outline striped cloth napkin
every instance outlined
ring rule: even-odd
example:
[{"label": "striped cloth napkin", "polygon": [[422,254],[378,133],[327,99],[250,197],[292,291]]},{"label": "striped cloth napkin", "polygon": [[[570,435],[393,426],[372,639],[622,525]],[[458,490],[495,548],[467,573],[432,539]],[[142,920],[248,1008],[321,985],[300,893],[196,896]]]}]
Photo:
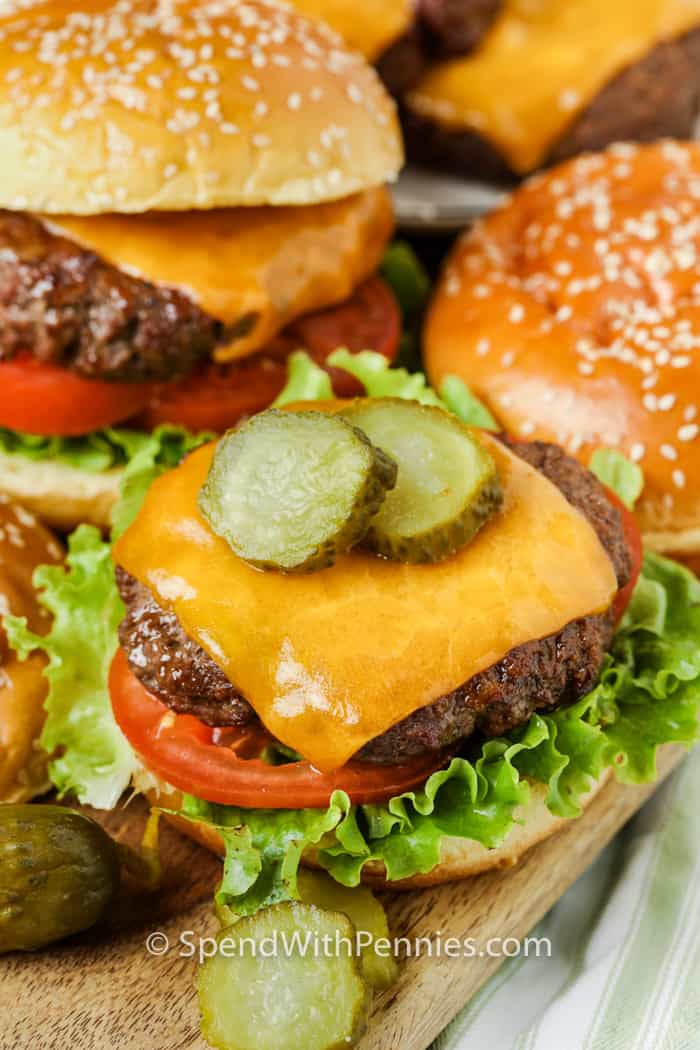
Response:
[{"label": "striped cloth napkin", "polygon": [[700,752],[698,748],[532,932],[551,940],[551,957],[511,958],[435,1042],[430,1050],[698,1050],[700,1046]]}]

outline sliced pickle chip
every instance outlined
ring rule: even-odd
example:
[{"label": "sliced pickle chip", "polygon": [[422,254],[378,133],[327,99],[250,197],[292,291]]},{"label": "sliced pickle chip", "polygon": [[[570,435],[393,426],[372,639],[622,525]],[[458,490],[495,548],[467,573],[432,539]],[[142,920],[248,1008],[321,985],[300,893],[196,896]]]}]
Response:
[{"label": "sliced pickle chip", "polygon": [[364,433],[341,416],[314,412],[292,412],[271,410],[261,413],[223,436],[217,446],[210,471],[199,497],[200,510],[215,532],[225,538],[237,555],[257,568],[296,572],[317,570],[331,565],[338,554],[349,549],[364,537],[388,490],[396,483],[397,465],[368,439]]},{"label": "sliced pickle chip", "polygon": [[372,988],[378,991],[384,990],[395,982],[398,972],[397,963],[389,948],[390,942],[389,926],[384,908],[368,887],[363,885],[350,888],[337,883],[332,877],[322,871],[300,870],[298,874],[298,889],[302,901],[331,911],[342,912],[351,920],[360,938],[360,960],[361,972]]},{"label": "sliced pickle chip", "polygon": [[384,449],[398,465],[398,481],[373,520],[363,543],[385,557],[407,563],[438,562],[449,557],[465,546],[502,505],[503,495],[495,461],[470,430],[455,417],[441,409],[402,399],[357,400],[343,410],[343,414],[366,433],[369,439]]},{"label": "sliced pickle chip", "polygon": [[203,1036],[216,1050],[336,1050],[354,1046],[365,1031],[372,996],[367,982],[363,979],[355,950],[356,933],[347,916],[294,901],[270,907],[240,921],[219,935],[217,953],[206,960],[199,971],[197,984]]}]

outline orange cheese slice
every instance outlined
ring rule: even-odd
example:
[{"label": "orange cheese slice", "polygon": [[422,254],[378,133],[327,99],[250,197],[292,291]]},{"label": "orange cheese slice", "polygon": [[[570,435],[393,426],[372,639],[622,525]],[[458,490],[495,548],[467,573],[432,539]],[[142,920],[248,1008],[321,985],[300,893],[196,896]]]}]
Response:
[{"label": "orange cheese slice", "polygon": [[590,524],[545,477],[486,435],[482,437],[496,459],[505,490],[505,506],[459,554],[439,565],[403,565],[354,550],[329,569],[302,576],[257,571],[238,558],[225,541],[214,534],[197,509],[197,496],[211,465],[214,444],[206,445],[152,485],[138,519],[115,545],[114,560],[148,587],[160,605],[176,614],[188,635],[201,645],[248,700],[272,735],[326,772],[341,766],[368,741],[497,662],[513,647],[552,634],[572,620],[608,608],[617,589],[612,565]]},{"label": "orange cheese slice", "polygon": [[349,46],[360,52],[371,62],[376,61],[382,53],[412,26],[415,16],[413,0],[382,0],[381,4],[373,0],[363,3],[356,0],[292,0],[292,4],[300,13],[313,20],[324,22],[339,34]]},{"label": "orange cheese slice", "polygon": [[376,188],[346,199],[309,206],[236,208],[182,213],[110,214],[86,217],[40,217],[49,229],[81,244],[124,271],[155,284],[177,288],[189,295],[199,306],[232,330],[231,342],[216,353],[221,362],[244,356],[264,346],[269,340],[296,317],[344,300],[378,265],[393,228],[392,204],[385,188]]},{"label": "orange cheese slice", "polygon": [[648,53],[657,43],[678,37],[700,25],[700,0],[506,0],[505,10],[474,55],[441,63],[430,71],[409,97],[409,105],[418,113],[456,130],[475,130],[499,149],[514,171],[524,173],[540,165],[571,122],[613,77]]}]

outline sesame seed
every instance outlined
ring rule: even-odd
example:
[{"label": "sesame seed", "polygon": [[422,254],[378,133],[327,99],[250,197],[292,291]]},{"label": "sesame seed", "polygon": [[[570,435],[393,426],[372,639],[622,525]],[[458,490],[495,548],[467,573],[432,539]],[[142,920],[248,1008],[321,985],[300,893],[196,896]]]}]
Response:
[{"label": "sesame seed", "polygon": [[700,426],[694,423],[688,423],[680,427],[677,432],[678,439],[683,442],[689,442],[694,440],[700,433]]},{"label": "sesame seed", "polygon": [[686,476],[684,472],[680,469],[675,469],[672,473],[672,479],[675,486],[680,489],[684,489],[686,482]]},{"label": "sesame seed", "polygon": [[674,446],[665,443],[660,446],[660,452],[662,456],[666,459],[670,461],[675,461],[678,457],[678,453]]}]

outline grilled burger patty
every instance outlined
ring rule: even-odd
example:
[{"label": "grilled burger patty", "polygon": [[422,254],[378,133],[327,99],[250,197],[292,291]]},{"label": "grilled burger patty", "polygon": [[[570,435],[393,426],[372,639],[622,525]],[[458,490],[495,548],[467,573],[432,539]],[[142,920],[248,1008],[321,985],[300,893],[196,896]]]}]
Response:
[{"label": "grilled burger patty", "polygon": [[[555,635],[516,647],[494,666],[477,675],[451,693],[415,713],[366,745],[358,755],[363,760],[391,764],[427,751],[440,749],[478,731],[489,736],[500,735],[528,720],[535,710],[549,710],[575,701],[595,685],[605,653],[609,649],[616,625],[612,611],[572,622]],[[150,691],[176,712],[193,714],[210,726],[242,726],[258,720],[253,710],[207,653],[186,635],[176,616],[162,609],[143,585],[118,567],[117,580],[127,611],[119,632],[121,646],[125,651],[132,671]],[[557,446],[541,442],[514,442],[502,439],[514,452],[548,477],[591,524],[612,560],[620,588],[629,580],[631,561],[618,511],[607,499],[604,490],[592,474]]]},{"label": "grilled burger patty", "polygon": [[[617,141],[652,141],[664,137],[691,138],[700,103],[700,28],[675,41],[659,43],[645,56],[614,77],[574,120],[562,138],[554,146],[546,164],[562,161],[587,150],[597,150]],[[484,178],[511,180],[515,176],[498,148],[474,130],[453,130],[404,107],[402,119],[409,158],[428,166],[442,166],[463,174],[474,174]]]},{"label": "grilled burger patty", "polygon": [[0,211],[0,360],[8,360],[21,351],[29,351],[39,360],[61,365],[87,378],[138,382],[174,379],[190,372],[196,362],[209,356],[222,335],[222,325],[177,290],[160,287],[126,274],[70,240],[53,234],[29,214]]}]

